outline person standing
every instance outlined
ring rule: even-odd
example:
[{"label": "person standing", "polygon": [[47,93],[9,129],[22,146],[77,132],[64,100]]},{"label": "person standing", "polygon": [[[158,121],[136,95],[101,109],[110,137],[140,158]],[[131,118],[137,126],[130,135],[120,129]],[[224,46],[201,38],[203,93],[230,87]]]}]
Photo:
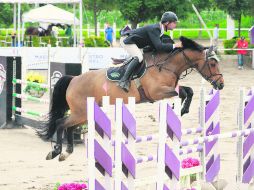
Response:
[{"label": "person standing", "polygon": [[105,33],[105,39],[109,42],[111,47],[113,47],[113,36],[114,32],[112,27],[111,27],[109,23],[106,24]]},{"label": "person standing", "polygon": [[247,50],[243,50],[248,48],[248,42],[244,39],[246,38],[242,36],[239,40],[237,40],[236,44],[232,47],[235,48],[237,47],[239,50],[237,50],[238,58],[238,69],[243,69],[244,61],[244,57],[247,53]]},{"label": "person standing", "polygon": [[215,27],[213,31],[213,44],[214,46],[218,46],[219,32],[219,24],[215,24]]}]

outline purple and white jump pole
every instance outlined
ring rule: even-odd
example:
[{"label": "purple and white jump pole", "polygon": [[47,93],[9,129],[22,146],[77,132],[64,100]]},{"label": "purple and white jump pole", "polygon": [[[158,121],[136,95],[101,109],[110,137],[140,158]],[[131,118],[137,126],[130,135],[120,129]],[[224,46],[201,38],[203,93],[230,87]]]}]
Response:
[{"label": "purple and white jump pole", "polygon": [[[162,163],[164,164],[164,168],[170,179],[170,183],[166,185],[157,183],[158,190],[163,188],[166,189],[180,189],[180,177],[186,175],[186,173],[191,174],[195,173],[196,174],[200,173],[202,179],[208,182],[212,182],[218,174],[220,167],[220,157],[218,153],[218,147],[217,143],[218,139],[214,139],[200,143],[194,143],[198,145],[198,146],[194,148],[190,148],[185,151],[179,147],[190,145],[189,141],[183,141],[181,136],[183,136],[181,123],[179,115],[165,102],[162,102],[160,106],[163,109],[160,109],[160,120],[161,126],[160,126],[162,138],[160,138],[161,143],[159,143],[159,151],[164,151],[164,154],[160,153],[157,156],[164,155],[164,162],[160,162],[158,158],[158,164]],[[210,135],[218,134],[220,133],[219,118],[218,114],[219,102],[219,92],[212,90],[207,98],[205,95],[205,91],[202,87],[201,91],[200,108],[200,126],[201,130],[197,130],[203,132],[203,137],[199,137],[196,139],[202,139]],[[185,154],[196,152],[200,152],[201,161],[202,163],[200,167],[194,168],[189,169],[191,170],[181,168],[181,160],[180,155]],[[171,138],[171,142],[169,143],[166,142],[166,138],[164,134],[168,134]]]},{"label": "purple and white jump pole", "polygon": [[[238,153],[238,173],[237,178],[238,182],[246,183],[250,183],[254,178],[254,133],[249,133],[248,135],[242,136],[239,137],[237,153]],[[246,95],[245,93],[245,89],[241,88],[240,91],[240,99],[238,113],[238,126],[239,130],[254,130],[254,88],[252,88]]]}]

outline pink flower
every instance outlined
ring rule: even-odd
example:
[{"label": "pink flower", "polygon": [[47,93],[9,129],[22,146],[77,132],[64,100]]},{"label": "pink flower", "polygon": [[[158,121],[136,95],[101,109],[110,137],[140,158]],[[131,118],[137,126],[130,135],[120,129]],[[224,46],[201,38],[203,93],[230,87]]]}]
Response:
[{"label": "pink flower", "polygon": [[183,160],[182,161],[182,168],[189,168],[193,167],[198,166],[200,165],[200,161],[198,159],[194,158],[187,158]]},{"label": "pink flower", "polygon": [[67,184],[63,184],[58,187],[58,190],[85,190],[87,187],[87,185],[85,184],[71,183]]}]

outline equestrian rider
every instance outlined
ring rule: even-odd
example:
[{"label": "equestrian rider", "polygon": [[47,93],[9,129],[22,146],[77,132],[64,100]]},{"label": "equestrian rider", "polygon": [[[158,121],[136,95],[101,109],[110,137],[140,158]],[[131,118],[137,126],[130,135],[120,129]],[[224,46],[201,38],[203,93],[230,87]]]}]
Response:
[{"label": "equestrian rider", "polygon": [[129,53],[132,58],[124,75],[118,83],[118,84],[125,92],[129,92],[130,83],[130,79],[134,70],[138,69],[143,59],[143,54],[141,49],[145,47],[150,46],[158,52],[171,52],[174,48],[178,48],[182,47],[181,42],[175,44],[162,42],[160,37],[164,34],[164,31],[173,30],[177,26],[178,18],[176,14],[170,11],[168,11],[162,15],[160,23],[149,25],[126,32],[121,38],[120,41],[121,46]]}]

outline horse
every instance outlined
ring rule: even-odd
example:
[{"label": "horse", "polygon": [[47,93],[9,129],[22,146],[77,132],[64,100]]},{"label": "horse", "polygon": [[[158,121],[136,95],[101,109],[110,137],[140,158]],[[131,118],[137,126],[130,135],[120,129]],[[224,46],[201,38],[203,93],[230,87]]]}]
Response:
[{"label": "horse", "polygon": [[25,35],[34,36],[34,35],[37,36],[41,36],[39,37],[46,36],[50,36],[52,32],[52,29],[54,26],[62,28],[64,31],[65,27],[65,26],[59,23],[55,24],[50,24],[46,30],[42,28],[38,27],[28,27],[25,32]]},{"label": "horse", "polygon": [[25,35],[34,36],[38,36],[42,37],[43,36],[47,36],[51,35],[52,29],[54,25],[52,24],[50,24],[46,30],[39,27],[28,27],[25,32]]},{"label": "horse", "polygon": [[[56,131],[56,143],[53,148],[46,157],[46,160],[51,160],[59,155],[59,161],[65,160],[73,151],[73,130],[80,125],[87,123],[87,97],[95,97],[95,101],[100,105],[102,104],[102,96],[110,96],[110,104],[114,104],[117,97],[122,99],[126,104],[129,96],[135,97],[137,103],[142,103],[144,100],[152,102],[167,98],[170,98],[178,95],[175,89],[182,73],[189,69],[194,69],[216,89],[221,90],[224,86],[224,80],[219,68],[219,60],[215,54],[213,46],[206,48],[192,40],[185,37],[180,37],[183,47],[178,49],[172,53],[158,52],[157,53],[151,52],[144,53],[145,72],[139,80],[140,85],[138,89],[136,83],[132,80],[129,92],[127,93],[117,86],[116,82],[108,80],[106,76],[107,69],[93,70],[75,77],[71,76],[64,76],[60,78],[54,87],[52,98],[50,111],[42,129],[37,132],[39,136],[44,139],[50,139]],[[62,152],[62,136],[65,129],[67,133],[67,144],[66,153]],[[65,114],[70,109],[70,115]]]}]

